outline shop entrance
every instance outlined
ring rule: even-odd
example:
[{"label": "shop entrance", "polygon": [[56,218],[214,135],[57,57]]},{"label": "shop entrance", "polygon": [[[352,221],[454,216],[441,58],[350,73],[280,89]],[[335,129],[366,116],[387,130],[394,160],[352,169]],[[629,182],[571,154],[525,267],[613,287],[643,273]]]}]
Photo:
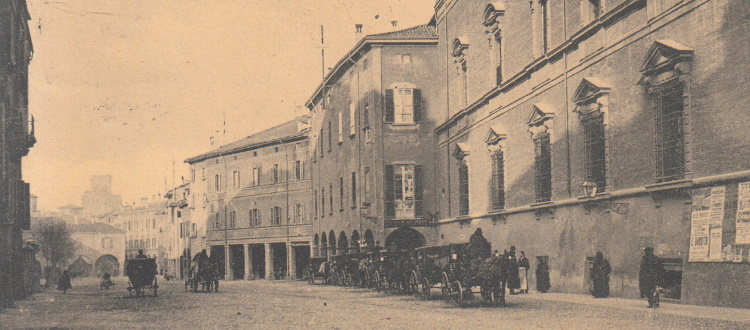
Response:
[{"label": "shop entrance", "polygon": [[285,279],[287,271],[287,248],[285,243],[271,243],[272,253],[273,279]]},{"label": "shop entrance", "polygon": [[252,266],[253,278],[265,278],[265,248],[263,244],[254,244],[250,246],[250,251],[252,258]]},{"label": "shop entrance", "polygon": [[239,245],[230,245],[231,253],[231,259],[230,263],[233,277],[235,280],[244,279],[244,248],[241,244]]},{"label": "shop entrance", "polygon": [[296,278],[302,278],[304,275],[304,270],[308,267],[309,263],[310,251],[310,246],[294,246],[295,266],[295,272]]}]

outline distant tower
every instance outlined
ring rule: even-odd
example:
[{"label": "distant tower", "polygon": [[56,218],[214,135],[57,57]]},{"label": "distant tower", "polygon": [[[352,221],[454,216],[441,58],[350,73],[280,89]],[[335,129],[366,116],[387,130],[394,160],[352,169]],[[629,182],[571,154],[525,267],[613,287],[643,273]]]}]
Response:
[{"label": "distant tower", "polygon": [[91,180],[91,190],[100,192],[111,193],[112,189],[112,175],[92,175]]}]

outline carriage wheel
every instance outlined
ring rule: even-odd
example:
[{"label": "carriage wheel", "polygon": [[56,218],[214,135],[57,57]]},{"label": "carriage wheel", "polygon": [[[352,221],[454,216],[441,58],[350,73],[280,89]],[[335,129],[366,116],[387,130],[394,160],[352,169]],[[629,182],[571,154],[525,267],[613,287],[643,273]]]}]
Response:
[{"label": "carriage wheel", "polygon": [[459,282],[458,280],[454,282],[454,288],[456,292],[456,301],[459,305],[463,303],[466,297],[464,295],[464,288],[460,281]]},{"label": "carriage wheel", "polygon": [[450,285],[447,274],[444,271],[442,274],[442,280],[441,285],[442,283],[441,289],[443,298],[446,302],[450,302],[451,295],[451,290]]},{"label": "carriage wheel", "polygon": [[413,294],[415,295],[419,293],[419,280],[416,271],[412,271],[409,280],[410,287],[409,288],[409,294]]}]

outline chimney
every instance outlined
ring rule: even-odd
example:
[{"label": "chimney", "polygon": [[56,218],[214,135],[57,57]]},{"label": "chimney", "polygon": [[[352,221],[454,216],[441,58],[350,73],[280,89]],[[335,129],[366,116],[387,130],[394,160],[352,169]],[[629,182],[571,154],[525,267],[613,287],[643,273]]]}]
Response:
[{"label": "chimney", "polygon": [[391,21],[391,23],[393,27],[397,27],[398,23],[396,20],[392,20],[394,21]]},{"label": "chimney", "polygon": [[364,31],[362,31],[363,25],[361,24],[355,24],[356,33],[359,34],[360,34]]}]

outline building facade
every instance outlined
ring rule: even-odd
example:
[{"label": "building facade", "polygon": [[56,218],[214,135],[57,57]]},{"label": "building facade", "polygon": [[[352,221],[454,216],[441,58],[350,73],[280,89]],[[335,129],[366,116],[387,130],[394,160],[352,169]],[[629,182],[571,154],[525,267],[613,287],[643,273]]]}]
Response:
[{"label": "building facade", "polygon": [[308,154],[309,144],[307,118],[302,117],[186,160],[191,168],[191,185],[196,202],[190,220],[206,223],[206,244],[210,249],[210,254],[223,262],[224,278],[229,280],[262,278],[271,279],[301,277],[310,255],[310,245],[312,238],[309,200],[311,202]]},{"label": "building facade", "polygon": [[113,276],[123,275],[123,263],[125,259],[125,231],[110,225],[103,223],[82,223],[78,224],[68,224],[68,229],[72,238],[76,243],[75,257],[71,261],[75,263],[80,258],[78,273],[77,275],[84,276],[94,276],[99,277],[106,272]]},{"label": "building facade", "polygon": [[0,2],[0,308],[11,304],[14,299],[19,299],[26,296],[23,277],[23,247],[22,230],[30,230],[29,184],[22,180],[22,159],[29,151],[36,141],[34,135],[33,120],[28,113],[28,67],[33,52],[28,24],[30,17],[24,0],[11,0]]},{"label": "building facade", "polygon": [[437,44],[438,40],[434,25],[428,24],[398,31],[365,36],[336,64],[306,104],[312,115],[311,143],[314,235],[313,242],[315,256],[327,256],[379,246],[402,248],[413,248],[434,240],[437,186],[431,178],[435,176],[434,128],[439,124],[434,114],[440,112],[445,86],[432,78],[439,55]]},{"label": "building facade", "polygon": [[121,195],[114,195],[112,192],[112,175],[93,175],[91,178],[91,188],[83,193],[82,198],[82,205],[85,215],[95,222],[95,218],[119,209],[122,203]]},{"label": "building facade", "polygon": [[[199,238],[198,224],[192,221],[191,213],[194,209],[193,200],[191,193],[191,186],[192,182],[187,182],[177,187],[166,193],[168,213],[170,220],[170,226],[166,229],[168,238],[167,249],[168,266],[167,271],[171,274],[183,278],[188,270],[192,256],[199,252],[205,248],[205,244],[201,244]],[[204,230],[202,235],[205,239],[205,226],[203,226]]]},{"label": "building facade", "polygon": [[143,198],[139,204],[125,206],[116,212],[105,216],[105,221],[113,226],[125,231],[125,259],[135,259],[141,249],[145,255],[151,258],[156,258],[159,271],[162,272],[168,268],[167,254],[168,234],[169,229],[172,225],[166,204],[159,195],[152,198]]},{"label": "building facade", "polygon": [[747,1],[581,0],[486,1],[472,0],[437,0],[435,16],[441,51],[440,79],[448,85],[442,122],[436,130],[440,172],[434,179],[446,190],[439,200],[439,244],[464,241],[480,226],[495,249],[503,250],[514,244],[532,260],[548,259],[551,268],[552,290],[563,292],[588,292],[590,285],[588,267],[596,252],[601,250],[612,265],[611,293],[616,296],[638,298],[638,268],[643,247],[654,247],[667,268],[666,297],[696,304],[750,307],[750,271],[747,199],[750,185],[750,125],[746,118],[745,94],[750,63],[747,15],[750,5]]}]

